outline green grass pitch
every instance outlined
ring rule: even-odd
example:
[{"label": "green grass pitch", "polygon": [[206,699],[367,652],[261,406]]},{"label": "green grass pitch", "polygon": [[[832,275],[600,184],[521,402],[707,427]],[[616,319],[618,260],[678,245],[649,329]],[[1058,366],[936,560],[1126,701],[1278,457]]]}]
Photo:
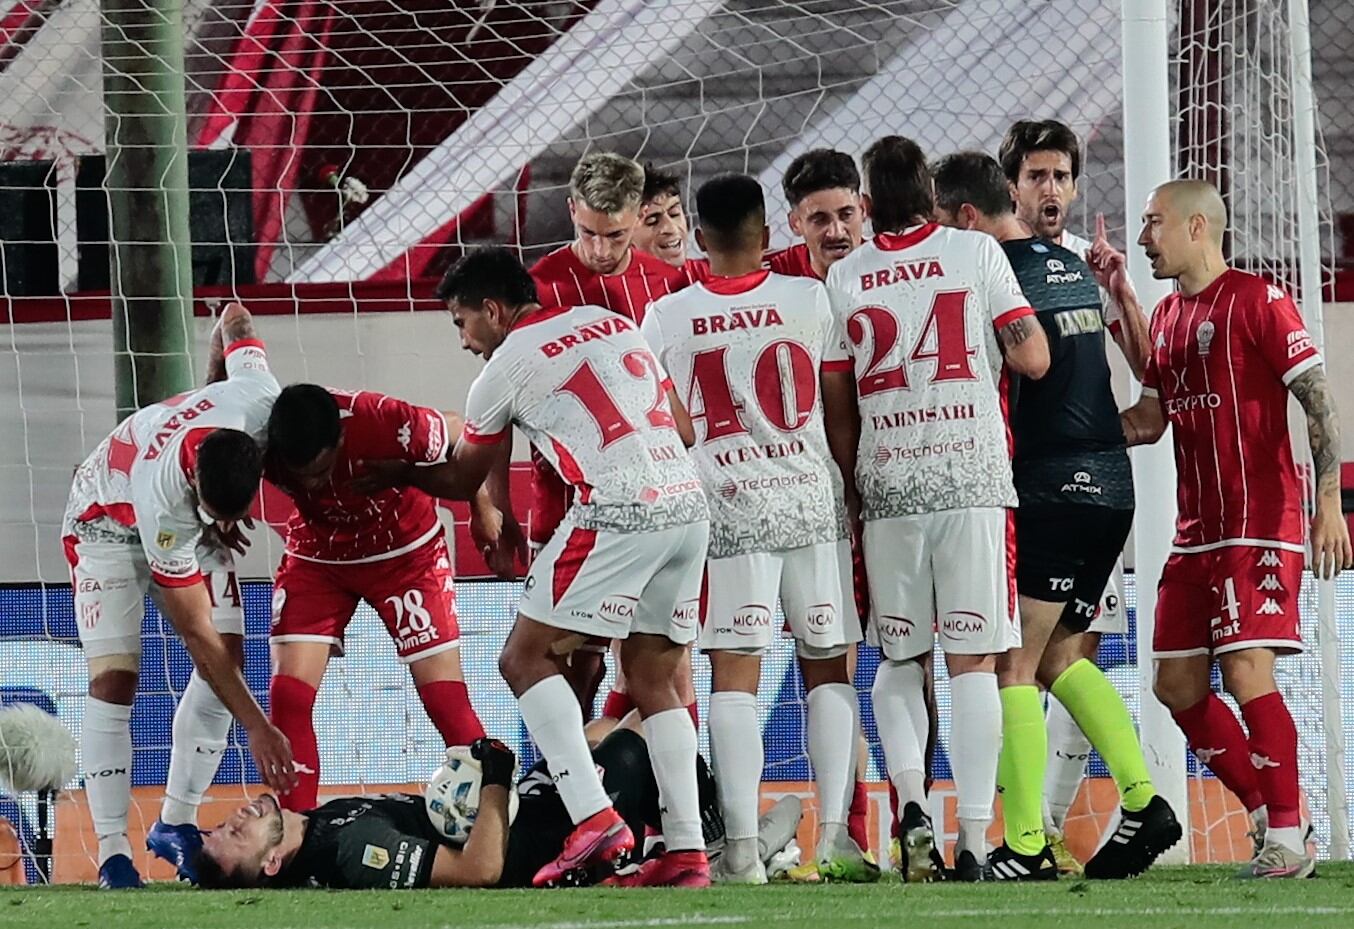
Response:
[{"label": "green grass pitch", "polygon": [[1291,929],[1354,927],[1354,863],[1323,864],[1315,881],[1238,882],[1227,867],[1162,868],[1130,882],[1063,881],[1045,885],[901,885],[890,880],[875,886],[772,885],[767,887],[723,887],[704,891],[630,890],[342,892],[308,891],[201,892],[162,885],[140,892],[101,892],[84,887],[0,888],[0,927],[7,929],[178,929],[183,926],[208,929],[481,929],[658,929],[673,927],[748,929],[903,929],[1050,929],[1055,926],[1082,929]]}]

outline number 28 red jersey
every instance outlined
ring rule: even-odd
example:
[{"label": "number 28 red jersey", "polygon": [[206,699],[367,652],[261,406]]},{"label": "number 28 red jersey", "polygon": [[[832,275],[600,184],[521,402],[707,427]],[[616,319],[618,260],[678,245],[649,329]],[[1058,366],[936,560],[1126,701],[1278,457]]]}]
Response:
[{"label": "number 28 red jersey", "polygon": [[1151,320],[1152,351],[1143,379],[1143,395],[1158,397],[1173,428],[1178,486],[1177,552],[1198,552],[1230,545],[1268,546],[1303,552],[1302,484],[1291,450],[1288,416],[1288,384],[1322,361],[1294,303],[1282,289],[1253,274],[1229,269],[1200,293],[1190,297],[1175,293],[1160,301]]}]

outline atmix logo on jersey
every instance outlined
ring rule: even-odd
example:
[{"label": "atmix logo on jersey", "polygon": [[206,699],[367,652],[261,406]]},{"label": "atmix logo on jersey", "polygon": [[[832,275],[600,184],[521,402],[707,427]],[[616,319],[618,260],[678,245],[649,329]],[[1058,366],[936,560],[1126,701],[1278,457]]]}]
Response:
[{"label": "atmix logo on jersey", "polygon": [[1061,490],[1065,493],[1079,493],[1091,495],[1099,495],[1103,494],[1103,488],[1094,482],[1091,473],[1082,470],[1074,473],[1071,481],[1063,484]]},{"label": "atmix logo on jersey", "polygon": [[1065,263],[1057,259],[1051,258],[1046,261],[1047,272],[1045,279],[1046,284],[1064,284],[1078,282],[1084,279],[1084,274],[1079,270],[1067,271]]}]

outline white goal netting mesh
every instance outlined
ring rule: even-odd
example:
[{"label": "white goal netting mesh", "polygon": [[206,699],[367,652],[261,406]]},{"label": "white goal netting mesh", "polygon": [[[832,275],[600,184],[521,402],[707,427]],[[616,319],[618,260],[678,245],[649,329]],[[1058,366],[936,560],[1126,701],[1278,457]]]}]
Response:
[{"label": "white goal netting mesh", "polygon": [[[581,153],[604,148],[678,171],[685,196],[718,171],[746,171],[760,178],[768,194],[775,247],[791,243],[779,177],[795,154],[824,145],[857,155],[878,135],[914,136],[931,155],[972,148],[993,151],[1010,122],[1027,116],[1064,120],[1081,136],[1086,151],[1070,228],[1085,233],[1103,211],[1120,246],[1137,232],[1123,211],[1119,0],[726,0],[477,0],[189,1],[183,8],[198,347],[205,346],[207,303],[233,291],[256,311],[279,378],[376,389],[446,409],[460,408],[474,371],[429,296],[436,276],[467,247],[484,241],[519,245],[529,260],[572,236],[564,201],[568,172]],[[0,192],[0,240],[0,446],[0,695],[44,704],[78,733],[86,682],[58,529],[72,470],[113,425],[113,354],[108,300],[107,201],[100,196],[107,110],[101,93],[100,10],[95,0],[16,5],[0,32]],[[1180,169],[1222,178],[1235,213],[1232,254],[1292,285],[1296,258],[1285,5],[1264,0],[1200,1],[1201,14],[1180,20],[1173,45]],[[420,782],[435,764],[442,748],[378,619],[364,604],[348,633],[348,657],[332,664],[315,710],[326,784],[335,788]],[[151,609],[135,713],[134,832],[153,822],[167,762],[171,712],[191,670],[180,643]],[[495,663],[516,604],[516,585],[465,579],[457,590],[467,680],[487,728],[522,746],[526,738]],[[769,780],[797,782],[808,778],[801,695],[788,646],[769,655],[762,678]],[[1322,720],[1337,709],[1322,702],[1315,655],[1290,662],[1286,686],[1302,733],[1304,780],[1322,848],[1327,843]],[[266,695],[269,579],[280,552],[278,535],[260,526],[242,570],[250,685]],[[1239,856],[1245,827],[1211,777],[1197,774],[1194,857],[1222,861]],[[57,804],[56,878],[87,879],[94,844],[77,791]],[[1073,816],[1092,846],[1117,805],[1096,759]],[[1138,680],[1133,635],[1107,638],[1101,658],[1136,713]],[[245,751],[229,750],[213,795],[237,799],[258,782]],[[0,797],[0,809],[30,848],[38,837],[37,799]],[[1333,3],[1313,3],[1318,63],[1349,17]],[[937,809],[946,810],[948,692],[941,674]],[[879,779],[881,755],[868,711],[872,779]],[[1340,616],[1354,616],[1354,586],[1340,585]],[[858,682],[866,694],[876,658],[864,655]],[[698,692],[708,692],[708,665],[698,658]]]}]

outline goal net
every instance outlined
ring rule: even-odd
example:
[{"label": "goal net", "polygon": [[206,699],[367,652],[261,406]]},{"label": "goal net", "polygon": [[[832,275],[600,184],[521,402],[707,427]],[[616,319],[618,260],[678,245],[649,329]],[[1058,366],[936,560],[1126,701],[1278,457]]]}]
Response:
[{"label": "goal net", "polygon": [[[1122,203],[1120,0],[1040,0],[1037,14],[1018,0],[550,0],[278,2],[274,0],[189,0],[184,6],[197,352],[205,345],[210,303],[234,293],[255,310],[279,378],[378,390],[446,409],[460,408],[475,370],[430,296],[437,275],[467,247],[486,241],[518,245],[529,260],[572,236],[564,200],[569,169],[583,152],[605,148],[679,171],[687,198],[704,179],[731,169],[759,176],[768,194],[775,246],[791,244],[779,179],[793,156],[819,145],[858,154],[880,134],[915,137],[929,154],[995,147],[1012,120],[1034,116],[1068,122],[1086,147],[1069,229],[1085,233],[1103,211],[1120,246],[1137,232]],[[25,4],[0,37],[0,220],[0,335],[0,553],[0,695],[44,704],[78,734],[87,682],[58,527],[73,469],[115,423],[103,166],[107,106],[101,95],[100,13],[96,0],[61,4]],[[1179,23],[1173,74],[1180,101],[1177,136],[1181,170],[1221,178],[1233,209],[1232,255],[1292,285],[1296,245],[1289,66],[1285,5],[1267,0],[1195,0],[1206,13]],[[347,657],[332,663],[315,708],[325,794],[423,782],[443,748],[379,620],[364,603],[347,632]],[[479,579],[472,545],[457,548],[463,664],[474,702],[489,730],[532,753],[497,664],[520,585]],[[167,763],[171,715],[191,668],[178,640],[149,603],[134,722],[133,846],[155,818]],[[1304,590],[1304,631],[1316,650],[1285,665],[1285,685],[1302,733],[1304,785],[1322,849],[1330,843],[1323,722],[1343,709],[1321,699],[1321,649],[1337,647],[1315,634],[1315,599]],[[769,792],[807,789],[803,696],[787,642],[766,658],[762,694]],[[249,685],[266,697],[270,578],[281,551],[277,533],[261,525],[241,569]],[[1195,860],[1233,860],[1246,851],[1244,817],[1206,771],[1191,767]],[[55,805],[55,879],[89,879],[95,842],[76,779]],[[1068,825],[1094,848],[1118,804],[1102,764],[1096,758]],[[259,783],[236,732],[202,820],[211,822]],[[1132,624],[1128,635],[1106,637],[1101,660],[1136,714],[1140,695]],[[947,756],[949,691],[940,673],[936,812],[954,828]],[[0,798],[26,849],[41,848],[37,797]],[[877,656],[864,649],[859,671],[872,781],[882,780],[882,757],[867,698]],[[886,851],[887,799],[875,784],[876,851]],[[1354,584],[1340,583],[1340,616],[1354,616]],[[263,516],[278,524],[285,504],[267,496]],[[696,659],[698,693],[708,693],[708,662]],[[166,878],[169,872],[137,854],[143,873]],[[459,542],[465,529],[450,508],[444,516]],[[37,880],[37,856],[27,855],[27,878]],[[1131,567],[1124,600],[1135,603]]]}]

